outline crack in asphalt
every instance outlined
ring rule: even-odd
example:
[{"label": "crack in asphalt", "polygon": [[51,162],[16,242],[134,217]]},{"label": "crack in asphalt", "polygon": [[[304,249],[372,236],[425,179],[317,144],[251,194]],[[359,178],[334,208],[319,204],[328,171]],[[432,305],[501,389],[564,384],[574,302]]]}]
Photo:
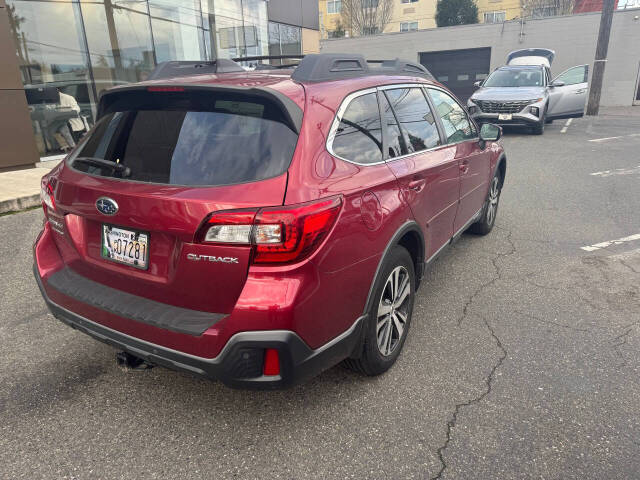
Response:
[{"label": "crack in asphalt", "polygon": [[512,232],[509,230],[503,228],[507,233],[506,239],[510,245],[510,251],[503,253],[495,253],[491,261],[495,271],[493,278],[486,282],[481,284],[466,301],[463,307],[462,314],[458,319],[457,324],[460,327],[464,321],[468,313],[468,310],[478,296],[486,289],[502,278],[501,268],[498,265],[498,261],[502,258],[512,255],[516,252],[515,244],[511,238]]},{"label": "crack in asphalt", "polygon": [[620,348],[625,345],[628,345],[627,342],[628,337],[635,327],[639,325],[640,321],[636,321],[623,327],[625,330],[624,332],[613,338],[613,342],[618,341],[611,346],[623,362],[617,366],[619,367],[623,367],[627,365],[627,362]]},{"label": "crack in asphalt", "polygon": [[447,448],[451,440],[452,434],[452,430],[457,424],[458,415],[462,408],[479,403],[491,393],[493,386],[493,382],[497,369],[502,365],[508,354],[501,341],[495,333],[494,329],[484,317],[481,317],[490,333],[496,345],[501,350],[501,355],[496,363],[494,364],[489,373],[484,379],[486,390],[478,396],[466,402],[462,403],[456,404],[452,417],[447,424],[447,430],[444,444],[438,448],[437,453],[441,465],[440,469],[435,476],[431,477],[431,480],[440,480],[448,466],[444,458],[444,452]]},{"label": "crack in asphalt", "polygon": [[637,274],[640,274],[640,271],[638,270],[637,270],[630,265],[626,263],[623,259],[620,259],[620,263],[629,269],[633,272]]},{"label": "crack in asphalt", "polygon": [[[462,403],[456,404],[452,417],[447,423],[447,428],[445,441],[437,450],[437,456],[442,466],[435,476],[431,477],[431,480],[436,480],[441,479],[443,474],[447,467],[447,464],[444,458],[444,452],[447,448],[451,440],[452,434],[452,429],[456,426],[458,415],[462,408],[479,403],[491,393],[495,373],[507,357],[507,351],[486,318],[479,315],[482,319],[490,333],[491,337],[502,353],[497,362],[494,364],[489,373],[484,379],[486,390],[478,396]],[[479,286],[467,300],[463,308],[462,314],[457,323],[460,328],[468,314],[469,307],[471,306],[476,298],[488,288],[502,278],[502,272],[498,263],[500,259],[510,256],[516,252],[516,247],[514,242],[511,237],[512,233],[510,230],[502,228],[507,234],[506,239],[510,246],[509,252],[501,253],[495,253],[491,261],[495,271],[493,278]]]}]

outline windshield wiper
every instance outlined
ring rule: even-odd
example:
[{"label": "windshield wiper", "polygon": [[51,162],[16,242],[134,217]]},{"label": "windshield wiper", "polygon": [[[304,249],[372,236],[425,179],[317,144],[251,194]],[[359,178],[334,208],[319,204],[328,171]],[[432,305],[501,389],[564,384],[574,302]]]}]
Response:
[{"label": "windshield wiper", "polygon": [[78,162],[85,163],[91,165],[100,167],[104,167],[112,169],[114,173],[119,173],[123,177],[128,177],[131,173],[130,168],[122,164],[121,163],[95,157],[76,157],[73,161],[73,163]]}]

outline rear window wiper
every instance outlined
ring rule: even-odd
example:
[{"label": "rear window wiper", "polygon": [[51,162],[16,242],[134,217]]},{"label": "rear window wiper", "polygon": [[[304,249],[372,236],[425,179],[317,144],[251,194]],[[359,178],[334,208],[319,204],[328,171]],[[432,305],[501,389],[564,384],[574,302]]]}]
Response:
[{"label": "rear window wiper", "polygon": [[112,169],[114,173],[119,173],[123,177],[128,177],[131,173],[130,168],[122,164],[121,163],[95,157],[76,157],[73,161],[73,163],[78,162],[100,167],[104,167]]}]

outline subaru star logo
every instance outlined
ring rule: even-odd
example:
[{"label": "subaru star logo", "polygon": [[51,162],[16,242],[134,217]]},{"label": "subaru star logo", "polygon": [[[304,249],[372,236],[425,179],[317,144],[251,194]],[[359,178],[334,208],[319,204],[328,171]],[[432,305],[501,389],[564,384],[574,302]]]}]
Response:
[{"label": "subaru star logo", "polygon": [[113,215],[118,212],[118,207],[117,203],[113,200],[107,197],[100,197],[96,202],[96,207],[99,212],[105,215],[109,215],[109,216]]}]

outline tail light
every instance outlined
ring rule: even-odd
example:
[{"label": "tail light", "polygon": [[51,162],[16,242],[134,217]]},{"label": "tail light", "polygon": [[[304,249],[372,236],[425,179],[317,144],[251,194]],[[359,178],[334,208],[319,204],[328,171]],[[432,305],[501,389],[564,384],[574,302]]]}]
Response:
[{"label": "tail light", "polygon": [[254,249],[253,264],[276,264],[291,263],[302,260],[311,254],[321,243],[331,229],[339,213],[342,203],[341,197],[332,197],[322,200],[298,205],[263,208],[258,210],[221,211],[211,214],[199,230],[196,240],[204,243],[250,245]]},{"label": "tail light", "polygon": [[53,189],[47,179],[41,179],[41,188],[40,195],[43,207],[46,213],[47,209],[55,212],[55,201],[54,196]]}]

